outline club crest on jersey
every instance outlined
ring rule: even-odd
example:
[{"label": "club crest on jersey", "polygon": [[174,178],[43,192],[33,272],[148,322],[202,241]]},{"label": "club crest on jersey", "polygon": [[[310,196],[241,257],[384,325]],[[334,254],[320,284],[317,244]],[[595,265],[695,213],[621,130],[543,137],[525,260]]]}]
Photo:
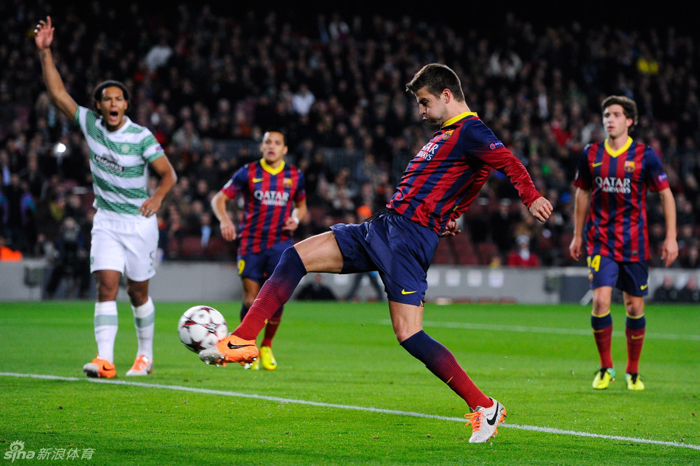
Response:
[{"label": "club crest on jersey", "polygon": [[442,139],[445,140],[449,139],[452,135],[454,131],[455,130],[449,130],[442,134]]},{"label": "club crest on jersey", "polygon": [[494,150],[499,147],[504,147],[504,144],[500,141],[495,141],[497,142],[492,142],[489,146],[490,150]]},{"label": "club crest on jersey", "polygon": [[293,182],[292,179],[288,178],[284,178],[283,181],[283,186],[286,188],[290,188],[293,186]]},{"label": "club crest on jersey", "polygon": [[633,173],[635,169],[635,162],[633,161],[625,161],[624,166],[624,168],[625,172],[629,173]]}]

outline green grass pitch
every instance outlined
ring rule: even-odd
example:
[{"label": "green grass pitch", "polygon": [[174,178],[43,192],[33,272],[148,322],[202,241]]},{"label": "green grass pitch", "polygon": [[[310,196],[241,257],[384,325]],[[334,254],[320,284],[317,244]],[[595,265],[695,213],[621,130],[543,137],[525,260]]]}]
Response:
[{"label": "green grass pitch", "polygon": [[337,464],[392,465],[523,464],[700,465],[700,308],[647,304],[647,334],[640,367],[647,389],[642,392],[627,392],[623,379],[626,356],[623,307],[613,307],[613,354],[619,378],[607,391],[594,391],[590,384],[599,361],[589,326],[590,308],[578,305],[507,305],[467,304],[426,307],[424,329],[450,349],[480,388],[506,405],[509,414],[495,439],[485,444],[468,444],[471,428],[463,426],[466,404],[396,343],[384,304],[288,302],[274,346],[278,371],[245,371],[237,364],[223,368],[206,366],[179,342],[176,327],[181,313],[193,304],[209,304],[226,315],[231,330],[237,325],[239,303],[156,303],[155,370],[149,377],[128,378],[124,375],[135,358],[136,338],[129,304],[120,301],[115,361],[119,377],[113,382],[87,381],[80,368],[95,355],[92,302],[0,303],[0,464],[210,465],[330,465]]}]

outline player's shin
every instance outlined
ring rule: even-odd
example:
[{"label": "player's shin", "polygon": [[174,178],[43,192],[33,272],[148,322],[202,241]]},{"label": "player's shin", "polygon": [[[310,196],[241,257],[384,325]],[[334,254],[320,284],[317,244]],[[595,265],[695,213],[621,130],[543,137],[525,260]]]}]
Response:
[{"label": "player's shin", "polygon": [[456,360],[454,356],[448,349],[421,330],[400,343],[411,355],[423,362],[430,371],[449,386],[452,390],[464,400],[473,411],[477,406],[485,407],[491,407],[493,403],[472,381]]},{"label": "player's shin", "polygon": [[241,323],[232,334],[245,340],[255,340],[264,327],[266,323],[275,313],[282,306],[290,299],[296,287],[306,273],[306,269],[299,255],[294,247],[289,247],[282,255],[280,261],[272,274],[262,287],[249,311]]}]

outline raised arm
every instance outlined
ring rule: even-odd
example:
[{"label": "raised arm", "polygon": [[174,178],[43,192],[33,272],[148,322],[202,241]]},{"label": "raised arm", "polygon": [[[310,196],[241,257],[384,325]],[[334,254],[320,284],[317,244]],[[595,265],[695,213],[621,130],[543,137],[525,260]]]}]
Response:
[{"label": "raised arm", "polygon": [[52,26],[51,17],[47,16],[46,20],[40,20],[35,29],[35,42],[39,51],[39,57],[43,72],[44,79],[47,89],[52,100],[62,113],[72,120],[77,112],[78,106],[74,100],[66,90],[60,75],[55,65],[50,47],[53,41],[54,27]]}]

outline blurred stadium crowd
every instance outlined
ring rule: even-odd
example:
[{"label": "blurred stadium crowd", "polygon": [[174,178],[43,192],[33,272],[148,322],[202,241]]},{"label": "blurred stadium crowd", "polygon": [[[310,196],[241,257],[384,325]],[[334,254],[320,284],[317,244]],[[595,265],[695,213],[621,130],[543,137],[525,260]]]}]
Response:
[{"label": "blurred stadium crowd", "polygon": [[[86,258],[93,210],[89,155],[79,130],[60,114],[47,97],[31,32],[37,21],[50,13],[56,27],[54,56],[68,91],[81,106],[90,107],[93,87],[105,79],[121,79],[131,90],[130,119],[153,130],[180,177],[159,215],[163,260],[188,259],[233,260],[237,245],[223,242],[208,202],[238,167],[259,157],[258,144],[266,127],[284,127],[288,132],[289,162],[300,167],[306,177],[309,212],[296,233],[297,240],[325,230],[334,222],[358,222],[385,205],[404,167],[434,130],[421,124],[415,101],[404,85],[424,63],[441,62],[453,68],[462,79],[467,102],[526,166],[538,187],[555,206],[555,215],[547,224],[539,225],[526,212],[511,184],[494,172],[471,210],[462,218],[463,234],[441,241],[435,263],[529,266],[560,266],[573,264],[568,252],[572,228],[574,173],[583,146],[604,137],[599,104],[606,95],[621,94],[636,99],[641,119],[633,137],[652,146],[664,162],[677,203],[680,256],[675,267],[699,268],[700,154],[699,101],[700,51],[692,38],[672,28],[636,30],[604,25],[585,27],[577,23],[541,28],[505,13],[498,28],[480,30],[477,24],[461,30],[404,16],[396,19],[373,15],[320,14],[303,22],[272,11],[242,11],[234,15],[217,12],[213,3],[186,3],[153,13],[140,3],[85,3],[84,7],[51,8],[50,3],[6,0],[0,6],[4,32],[0,45],[0,214],[4,245],[29,257]],[[649,218],[652,248],[660,246],[666,231],[657,198],[650,194]],[[659,265],[657,252],[651,265]]]}]

